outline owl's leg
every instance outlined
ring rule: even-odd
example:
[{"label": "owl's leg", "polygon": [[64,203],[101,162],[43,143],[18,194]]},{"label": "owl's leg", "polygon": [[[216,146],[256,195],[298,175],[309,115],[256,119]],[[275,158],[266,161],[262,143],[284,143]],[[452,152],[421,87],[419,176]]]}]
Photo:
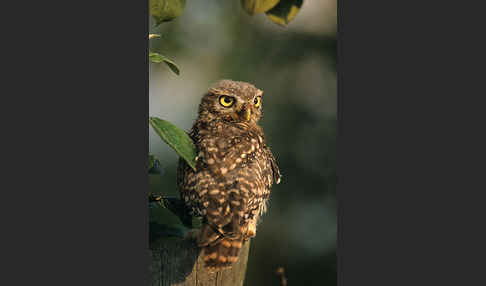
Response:
[{"label": "owl's leg", "polygon": [[223,229],[222,229],[225,236],[229,238],[236,238],[241,236],[242,235],[238,235],[241,233],[239,227],[239,221],[238,217],[233,217],[233,218],[230,223],[223,227]]},{"label": "owl's leg", "polygon": [[250,220],[249,221],[246,230],[245,241],[256,236],[256,231],[257,219],[256,217]]}]

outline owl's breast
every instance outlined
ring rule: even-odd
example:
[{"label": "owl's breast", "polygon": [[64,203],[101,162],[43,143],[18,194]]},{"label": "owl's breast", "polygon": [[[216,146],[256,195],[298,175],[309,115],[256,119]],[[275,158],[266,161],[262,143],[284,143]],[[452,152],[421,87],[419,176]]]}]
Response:
[{"label": "owl's breast", "polygon": [[269,195],[272,182],[272,173],[262,130],[258,127],[250,128],[246,125],[236,124],[230,124],[220,121],[201,124],[197,123],[191,131],[190,136],[194,141],[197,150],[196,165],[196,171],[192,170],[185,162],[181,162],[180,173],[178,181],[181,197],[192,210],[194,214],[204,215],[208,212],[224,212],[241,208],[246,218],[251,218],[264,212]]}]

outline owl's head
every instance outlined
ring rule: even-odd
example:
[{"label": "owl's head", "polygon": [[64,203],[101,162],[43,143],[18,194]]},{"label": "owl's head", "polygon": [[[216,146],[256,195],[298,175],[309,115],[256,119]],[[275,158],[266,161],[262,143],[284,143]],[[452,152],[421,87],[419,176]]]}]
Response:
[{"label": "owl's head", "polygon": [[253,85],[249,83],[229,80],[221,80],[210,87],[208,93],[204,95],[199,108],[199,115],[211,119],[219,118],[231,122],[244,122],[255,125],[262,116],[262,97],[263,91],[258,89]]}]

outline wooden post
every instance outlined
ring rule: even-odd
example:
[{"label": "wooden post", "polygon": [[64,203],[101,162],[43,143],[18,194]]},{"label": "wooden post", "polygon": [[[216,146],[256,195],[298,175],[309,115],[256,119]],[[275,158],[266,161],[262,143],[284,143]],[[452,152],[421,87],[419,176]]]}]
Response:
[{"label": "wooden post", "polygon": [[176,237],[165,237],[156,241],[151,244],[152,260],[152,286],[235,286],[243,286],[246,270],[250,241],[247,241],[241,249],[238,261],[230,268],[217,272],[210,272],[204,267],[204,263],[200,255],[201,249],[196,246],[194,241],[181,239]]}]

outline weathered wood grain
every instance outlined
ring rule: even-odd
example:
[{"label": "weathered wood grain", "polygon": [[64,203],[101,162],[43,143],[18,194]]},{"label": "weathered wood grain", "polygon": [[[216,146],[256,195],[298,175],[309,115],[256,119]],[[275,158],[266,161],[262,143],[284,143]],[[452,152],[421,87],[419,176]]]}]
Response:
[{"label": "weathered wood grain", "polygon": [[247,241],[241,250],[239,260],[231,268],[216,272],[210,272],[204,267],[204,263],[200,255],[200,249],[196,247],[193,241],[172,237],[167,237],[159,240],[151,244],[152,258],[152,286],[242,286],[244,281],[246,270],[250,241]]}]

